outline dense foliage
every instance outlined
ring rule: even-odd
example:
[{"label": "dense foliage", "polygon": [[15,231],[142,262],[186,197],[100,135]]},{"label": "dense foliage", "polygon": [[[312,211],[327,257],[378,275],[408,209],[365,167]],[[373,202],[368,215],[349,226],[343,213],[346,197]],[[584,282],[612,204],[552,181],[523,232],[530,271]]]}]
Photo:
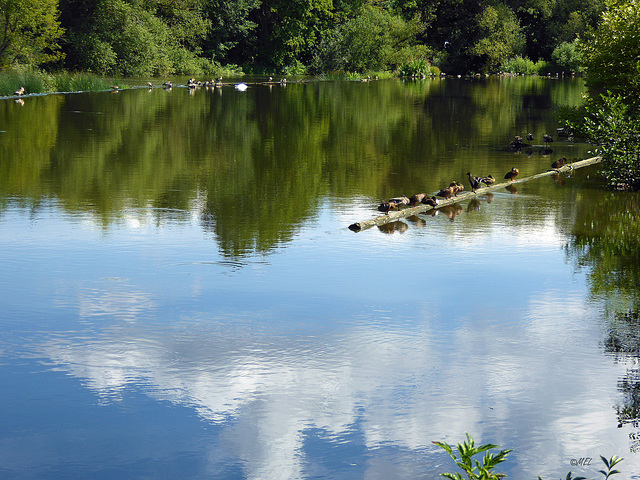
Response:
[{"label": "dense foliage", "polygon": [[640,2],[636,0],[608,0],[606,9],[602,16],[602,20],[597,29],[590,29],[586,38],[582,45],[584,53],[584,63],[588,73],[588,84],[596,89],[605,89],[622,97],[623,102],[633,108],[636,113],[640,107]]},{"label": "dense foliage", "polygon": [[640,13],[640,0],[608,0],[599,28],[589,29],[585,39],[580,43],[586,72],[587,83],[591,89],[585,108],[585,116],[574,119],[572,126],[593,143],[598,145],[598,152],[603,156],[604,162],[603,172],[611,186],[620,189],[640,190]]},{"label": "dense foliage", "polygon": [[577,38],[596,23],[603,6],[603,0],[398,0],[0,0],[0,64],[23,64],[90,71],[101,74],[147,75],[214,73],[222,65],[241,65],[245,71],[270,71],[283,73],[358,72],[399,69],[407,65],[435,65],[448,73],[497,72],[512,59],[519,56],[532,62],[547,61],[550,70],[576,70],[579,66],[572,46]]},{"label": "dense foliage", "polygon": [[62,29],[58,20],[57,0],[0,0],[0,67],[9,64],[17,63],[28,64],[40,64],[60,60],[63,56],[58,42],[63,33]]},{"label": "dense foliage", "polygon": [[603,156],[604,163],[603,172],[612,187],[623,189],[640,190],[640,116],[629,105],[624,102],[622,95],[613,96],[610,92],[589,103],[587,109],[588,113],[580,127],[591,142],[598,144],[597,153]]}]

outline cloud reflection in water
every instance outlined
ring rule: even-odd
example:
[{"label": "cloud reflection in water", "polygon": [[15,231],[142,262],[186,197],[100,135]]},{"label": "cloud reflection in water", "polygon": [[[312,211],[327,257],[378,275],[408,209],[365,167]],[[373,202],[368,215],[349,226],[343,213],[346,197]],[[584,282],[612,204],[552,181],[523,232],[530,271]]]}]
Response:
[{"label": "cloud reflection in water", "polygon": [[[412,452],[416,470],[411,475],[424,473],[425,463],[435,464],[430,441],[445,438],[452,443],[461,439],[467,430],[480,440],[512,445],[516,440],[527,449],[517,452],[519,468],[535,465],[535,474],[562,471],[565,456],[587,454],[596,457],[602,449],[591,440],[588,432],[613,430],[615,419],[602,414],[614,403],[611,368],[604,357],[594,357],[598,342],[584,326],[597,316],[576,292],[563,292],[563,309],[558,312],[556,292],[543,292],[529,302],[523,323],[515,317],[494,321],[489,313],[473,320],[464,312],[443,323],[442,313],[430,311],[426,303],[420,318],[403,323],[390,312],[377,312],[344,322],[322,333],[285,330],[265,314],[265,318],[195,313],[166,328],[140,320],[155,310],[154,302],[140,293],[127,297],[96,291],[93,303],[84,293],[80,315],[92,316],[111,309],[118,322],[89,334],[60,335],[42,344],[42,353],[61,369],[80,379],[106,402],[119,400],[128,386],[139,386],[153,399],[192,407],[201,419],[220,428],[217,441],[212,441],[210,461],[221,462],[220,445],[243,465],[246,478],[302,478],[311,470],[322,469],[309,446],[311,431],[337,445],[361,438],[367,454],[358,453],[352,465],[370,472],[364,477],[378,478],[379,471],[404,471],[408,465],[380,465],[388,448]],[[612,442],[619,448],[620,438]]]}]

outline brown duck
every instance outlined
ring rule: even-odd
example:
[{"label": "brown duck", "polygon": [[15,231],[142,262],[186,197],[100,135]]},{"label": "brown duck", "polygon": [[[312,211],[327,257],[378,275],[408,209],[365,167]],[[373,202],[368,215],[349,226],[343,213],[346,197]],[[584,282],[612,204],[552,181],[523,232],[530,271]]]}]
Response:
[{"label": "brown duck", "polygon": [[422,203],[430,206],[434,207],[438,205],[438,201],[436,197],[434,196],[430,197],[426,197],[422,199]]},{"label": "brown duck", "polygon": [[455,187],[451,186],[450,186],[440,190],[436,195],[436,196],[445,198],[446,199],[450,198],[455,192]]},{"label": "brown duck", "polygon": [[480,179],[480,183],[481,182],[488,186],[493,184],[495,183],[495,179],[490,173],[487,177],[483,177]]},{"label": "brown duck", "polygon": [[425,193],[419,193],[411,196],[409,199],[411,205],[415,205],[422,202],[427,196]]},{"label": "brown duck", "polygon": [[408,205],[410,204],[410,200],[408,197],[404,196],[398,196],[400,197],[396,197],[389,200],[389,203],[394,203],[397,205]]},{"label": "brown duck", "polygon": [[519,174],[519,170],[517,168],[513,167],[504,177],[504,178],[510,180],[508,181],[513,181],[518,174]]},{"label": "brown duck", "polygon": [[556,169],[558,169],[563,166],[567,159],[564,157],[562,157],[562,158],[552,163],[551,168]]},{"label": "brown duck", "polygon": [[464,186],[460,183],[456,181],[452,181],[449,186],[453,188],[454,190],[453,192],[455,197],[456,196],[461,192],[464,191]]},{"label": "brown duck", "polygon": [[397,208],[397,204],[393,202],[385,202],[387,203],[383,203],[378,206],[377,210],[383,212],[388,212]]}]

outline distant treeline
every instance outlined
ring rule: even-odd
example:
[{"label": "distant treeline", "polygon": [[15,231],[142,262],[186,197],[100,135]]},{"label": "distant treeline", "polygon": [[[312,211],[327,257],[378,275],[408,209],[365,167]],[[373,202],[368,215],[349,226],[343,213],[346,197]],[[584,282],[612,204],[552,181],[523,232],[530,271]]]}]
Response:
[{"label": "distant treeline", "polygon": [[502,70],[522,73],[576,71],[582,66],[575,40],[596,24],[604,8],[603,0],[0,0],[0,67],[21,64],[110,75],[141,76],[179,74],[210,74],[226,69],[257,73],[311,74],[345,72],[403,71],[413,74],[430,74],[432,65],[449,74],[494,73]]}]

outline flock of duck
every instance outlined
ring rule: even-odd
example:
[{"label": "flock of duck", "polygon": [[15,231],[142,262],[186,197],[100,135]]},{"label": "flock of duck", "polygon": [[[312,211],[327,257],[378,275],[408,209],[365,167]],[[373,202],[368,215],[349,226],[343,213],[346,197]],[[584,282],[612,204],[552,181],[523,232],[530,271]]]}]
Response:
[{"label": "flock of duck", "polygon": [[[519,150],[526,147],[530,147],[531,145],[524,142],[523,138],[520,136],[515,136],[514,140],[510,143],[510,147],[514,149]],[[543,141],[546,146],[553,142],[553,138],[549,135],[545,133],[543,136]],[[527,133],[525,138],[529,141],[533,141],[534,137],[532,133]]]},{"label": "flock of duck", "polygon": [[[205,81],[199,81],[194,78],[190,78],[187,82],[186,87],[191,90],[200,87],[223,87],[223,77],[217,77],[219,78]],[[284,77],[277,81],[273,81],[273,77],[269,77],[267,81],[263,84],[277,84],[286,85],[287,79]],[[20,87],[18,90],[14,91],[14,96],[21,97],[27,93],[24,87]],[[161,85],[164,89],[168,90],[172,89],[173,85],[171,81],[166,81]],[[239,90],[246,90],[247,84],[243,83],[235,84],[235,88]],[[122,89],[117,85],[113,85],[109,87],[114,93]],[[148,82],[146,87],[150,90],[154,88],[154,84],[152,82]]]},{"label": "flock of duck", "polygon": [[[378,210],[384,212],[388,212],[404,206],[415,206],[419,204],[425,204],[434,207],[439,204],[438,197],[446,199],[456,196],[464,190],[464,185],[456,181],[452,181],[449,186],[443,188],[433,196],[429,197],[426,193],[421,193],[415,194],[410,197],[400,196],[392,198],[387,202],[382,203],[378,206]],[[495,178],[490,174],[485,177],[474,177],[469,171],[467,174],[471,188],[473,192],[483,184],[488,186],[495,183]],[[512,179],[519,173],[515,167],[504,177]]]},{"label": "flock of duck", "polygon": [[[415,206],[419,204],[424,204],[435,207],[440,203],[437,197],[446,199],[457,196],[460,192],[464,191],[464,186],[460,183],[456,181],[452,181],[447,187],[440,189],[434,196],[429,196],[424,193],[415,194],[410,197],[402,196],[394,197],[378,206],[378,211],[389,213],[389,211],[395,210],[405,206]],[[474,176],[469,172],[466,173],[472,193],[483,186],[489,186],[494,184],[496,180],[491,174],[483,177]],[[516,167],[514,167],[504,175],[504,179],[513,182],[520,172]],[[551,168],[556,170],[562,167],[568,159],[564,157],[551,163]],[[520,136],[516,136],[510,145],[519,144],[526,145]],[[542,140],[547,144],[553,142],[553,138],[549,135],[545,133]],[[525,136],[529,141],[533,140],[533,135],[529,133]]]}]

